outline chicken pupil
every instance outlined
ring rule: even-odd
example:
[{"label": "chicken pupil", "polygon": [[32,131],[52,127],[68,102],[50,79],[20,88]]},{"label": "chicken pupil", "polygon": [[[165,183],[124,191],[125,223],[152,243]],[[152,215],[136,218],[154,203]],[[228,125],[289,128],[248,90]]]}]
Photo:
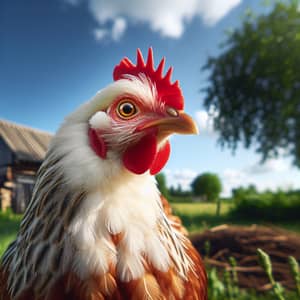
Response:
[{"label": "chicken pupil", "polygon": [[134,109],[132,105],[130,104],[124,104],[122,108],[123,112],[125,115],[129,115],[133,113]]}]

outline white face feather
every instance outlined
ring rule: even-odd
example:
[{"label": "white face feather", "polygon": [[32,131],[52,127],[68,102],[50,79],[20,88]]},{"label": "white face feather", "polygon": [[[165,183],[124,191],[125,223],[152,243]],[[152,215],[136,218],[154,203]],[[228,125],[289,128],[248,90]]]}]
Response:
[{"label": "white face feather", "polygon": [[[88,102],[84,104],[71,114],[66,119],[51,142],[50,148],[55,148],[58,157],[65,157],[60,161],[61,169],[64,173],[67,184],[74,188],[83,188],[88,190],[92,190],[100,187],[104,187],[116,178],[122,177],[124,173],[129,173],[124,169],[117,151],[113,151],[113,146],[107,153],[107,158],[104,160],[100,159],[91,148],[87,134],[89,126],[93,128],[109,130],[110,126],[114,126],[108,115],[104,112],[114,100],[123,95],[133,95],[149,105],[154,106],[156,102],[157,93],[155,88],[146,77],[141,74],[140,77],[136,77],[128,76],[128,79],[118,80],[99,92]],[[133,129],[129,127],[121,129],[127,130],[127,135],[117,128],[114,129],[120,134],[114,134],[111,140],[116,147],[124,142],[122,138],[129,136]]]},{"label": "white face feather", "polygon": [[91,117],[89,121],[89,126],[90,124],[91,128],[98,129],[107,130],[111,129],[112,124],[111,119],[105,112],[102,111],[98,111],[100,112],[97,112]]}]

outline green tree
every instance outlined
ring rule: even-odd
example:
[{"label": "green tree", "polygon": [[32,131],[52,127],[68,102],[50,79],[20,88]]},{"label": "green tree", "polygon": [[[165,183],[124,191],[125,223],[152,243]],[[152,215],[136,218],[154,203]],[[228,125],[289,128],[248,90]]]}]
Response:
[{"label": "green tree", "polygon": [[240,28],[234,30],[229,34],[222,45],[222,50],[218,56],[209,58],[204,68],[209,71],[208,84],[206,88],[205,107],[210,111],[214,111],[214,127],[220,134],[219,141],[222,147],[227,146],[235,151],[240,142],[247,148],[254,144],[258,153],[262,155],[263,160],[273,156],[277,156],[280,150],[284,149],[293,157],[295,165],[300,166],[300,46],[300,18],[299,1],[277,2],[269,9],[269,13],[254,17],[251,12],[246,15]]},{"label": "green tree", "polygon": [[158,187],[159,190],[164,197],[168,197],[169,193],[166,183],[166,178],[164,174],[162,173],[160,173],[155,176],[156,178],[157,183]]},{"label": "green tree", "polygon": [[194,195],[199,196],[204,196],[209,201],[216,201],[219,197],[220,194],[222,190],[222,187],[221,182],[219,178],[216,174],[208,173],[203,173],[203,174],[196,177],[191,184],[191,187]]},{"label": "green tree", "polygon": [[246,187],[241,187],[233,188],[232,191],[233,198],[238,201],[247,196],[251,195],[256,195],[258,194],[256,186],[252,184],[249,185],[249,186],[245,188]]}]

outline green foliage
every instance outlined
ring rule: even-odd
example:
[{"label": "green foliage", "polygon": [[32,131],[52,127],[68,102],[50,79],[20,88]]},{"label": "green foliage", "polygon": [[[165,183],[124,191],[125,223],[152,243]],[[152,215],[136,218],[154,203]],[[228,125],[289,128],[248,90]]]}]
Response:
[{"label": "green foliage", "polygon": [[266,273],[269,279],[272,284],[276,282],[275,281],[272,274],[272,267],[270,258],[268,254],[262,250],[261,249],[257,249],[257,253],[259,258],[259,262],[262,267]]},{"label": "green foliage", "polygon": [[281,284],[275,281],[275,280],[273,276],[272,267],[271,261],[269,255],[261,249],[257,249],[257,252],[259,259],[260,264],[266,273],[272,286],[273,291],[278,300],[285,300],[284,294],[284,290]]},{"label": "green foliage", "polygon": [[233,290],[234,296],[237,296],[239,293],[238,280],[237,269],[236,271],[237,264],[236,259],[232,256],[229,257],[229,261],[231,268],[231,273],[233,285]]},{"label": "green foliage", "polygon": [[16,236],[17,231],[22,217],[21,215],[16,215],[9,210],[5,211],[7,212],[0,212],[0,258],[6,249],[9,244],[13,241]]},{"label": "green foliage", "polygon": [[223,279],[225,287],[225,293],[227,297],[228,300],[234,300],[234,294],[233,283],[232,278],[230,273],[226,268],[223,273]]},{"label": "green foliage", "polygon": [[208,258],[210,256],[211,246],[210,241],[208,240],[206,240],[204,244],[204,248],[205,258]]},{"label": "green foliage", "polygon": [[221,182],[219,178],[216,174],[208,173],[204,173],[201,175],[197,176],[194,180],[191,185],[192,189],[194,195],[198,196],[202,196],[206,197],[207,201],[213,201],[217,200],[222,190],[222,187]]},{"label": "green foliage", "polygon": [[231,212],[233,216],[242,218],[247,219],[263,219],[266,221],[274,221],[295,220],[299,220],[300,202],[300,194],[297,193],[293,194],[288,194],[280,191],[274,193],[270,192],[251,194],[239,194],[237,198],[234,198],[235,204]]},{"label": "green foliage", "polygon": [[[272,290],[264,293],[257,293],[253,290],[245,290],[239,288],[238,284],[237,273],[236,269],[237,265],[236,261],[232,256],[229,259],[230,268],[226,268],[222,271],[218,270],[214,267],[211,268],[207,266],[208,284],[208,299],[211,300],[276,300],[274,299],[283,300],[294,300],[298,299],[298,295],[293,291],[288,292],[284,290],[282,286],[274,279],[272,271],[272,264],[269,255],[260,249],[257,250],[258,257],[262,267],[266,273],[269,279],[272,286]],[[223,276],[223,280],[219,279]],[[298,264],[296,268],[299,268]],[[294,264],[294,269],[295,267],[295,261]],[[204,259],[207,260],[207,257]]]},{"label": "green foliage", "polygon": [[175,203],[180,202],[192,202],[193,200],[191,191],[186,191],[181,189],[183,188],[179,184],[176,188],[172,186],[169,189],[167,186],[166,178],[164,174],[160,173],[155,176],[157,181],[158,187],[163,196],[167,198],[169,202]]},{"label": "green foliage", "polygon": [[218,274],[216,268],[211,268],[213,269],[210,269],[207,275],[208,275],[208,281],[209,293],[209,297],[207,297],[211,300],[217,300],[221,298],[224,294],[225,290],[225,286],[223,282],[219,279]]},{"label": "green foliage", "polygon": [[206,93],[205,104],[208,111],[214,111],[214,128],[219,131],[220,137],[219,141],[222,146],[227,146],[234,151],[241,142],[247,148],[254,144],[258,153],[262,154],[263,159],[278,155],[279,150],[284,149],[293,156],[295,165],[300,166],[300,112],[299,108],[300,90],[300,18],[299,1],[276,1],[270,12],[256,17],[251,12],[246,14],[241,27],[232,31],[223,44],[223,51],[216,57],[210,57],[204,67],[209,73],[209,84],[205,89]]},{"label": "green foliage", "polygon": [[[300,219],[280,218],[281,219],[269,220],[261,217],[257,218],[253,217],[248,217],[246,214],[240,215],[237,213],[232,213],[232,211],[234,204],[223,201],[221,208],[221,212],[219,218],[215,214],[215,203],[188,203],[184,202],[180,203],[172,203],[172,207],[175,214],[179,216],[183,222],[184,226],[192,233],[202,231],[209,228],[223,224],[238,225],[250,225],[254,223],[260,225],[266,225],[266,223],[271,221],[274,226],[279,226],[288,230],[296,231],[300,233]],[[300,210],[296,210],[297,212]]]},{"label": "green foliage", "polygon": [[176,197],[181,198],[179,197],[190,198],[190,200],[192,195],[191,191],[183,190],[182,189],[181,185],[179,184],[176,188],[172,186],[170,187],[169,192],[170,195]]},{"label": "green foliage", "polygon": [[247,196],[252,195],[250,196],[256,195],[258,194],[257,190],[255,186],[256,185],[250,185],[246,188],[242,187],[240,187],[232,189],[232,195],[235,200],[236,201],[237,201]]},{"label": "green foliage", "polygon": [[290,256],[288,258],[291,270],[292,276],[293,274],[293,279],[294,279],[298,295],[300,298],[300,276],[299,265],[297,261],[294,257]]},{"label": "green foliage", "polygon": [[155,176],[157,182],[158,188],[162,195],[167,198],[169,194],[169,193],[166,183],[166,178],[164,174],[162,173],[160,173]]}]

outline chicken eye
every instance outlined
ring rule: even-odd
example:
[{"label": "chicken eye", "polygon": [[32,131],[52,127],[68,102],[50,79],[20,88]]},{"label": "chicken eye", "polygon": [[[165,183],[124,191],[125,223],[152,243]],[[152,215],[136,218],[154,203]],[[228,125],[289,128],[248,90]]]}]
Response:
[{"label": "chicken eye", "polygon": [[126,119],[133,117],[137,112],[137,108],[136,107],[132,102],[126,101],[120,103],[117,109],[118,114],[121,118]]}]

